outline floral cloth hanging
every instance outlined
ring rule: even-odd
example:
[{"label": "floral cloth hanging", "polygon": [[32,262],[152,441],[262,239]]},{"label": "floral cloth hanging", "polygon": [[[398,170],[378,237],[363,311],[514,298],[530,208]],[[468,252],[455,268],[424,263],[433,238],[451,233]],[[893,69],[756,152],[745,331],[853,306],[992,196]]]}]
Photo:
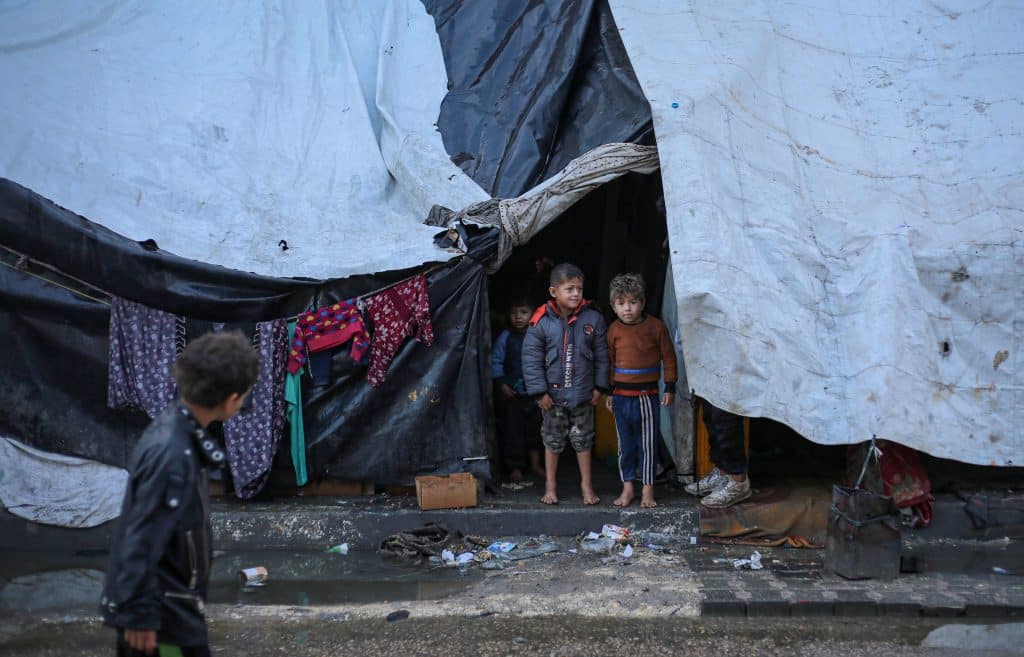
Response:
[{"label": "floral cloth hanging", "polygon": [[434,338],[425,276],[421,274],[387,289],[365,301],[367,315],[374,329],[371,342],[367,380],[373,386],[378,386],[384,381],[389,367],[403,343],[410,337],[427,346],[433,345]]}]

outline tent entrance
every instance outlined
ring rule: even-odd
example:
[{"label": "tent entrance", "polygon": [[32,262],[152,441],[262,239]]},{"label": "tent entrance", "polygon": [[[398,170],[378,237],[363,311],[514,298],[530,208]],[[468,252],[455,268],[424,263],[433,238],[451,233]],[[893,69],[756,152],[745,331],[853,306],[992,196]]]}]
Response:
[{"label": "tent entrance", "polygon": [[[499,271],[490,277],[489,286],[492,339],[506,327],[508,305],[511,300],[525,296],[537,307],[548,299],[548,279],[552,264],[571,262],[581,267],[585,275],[584,294],[610,323],[614,318],[608,298],[608,287],[612,278],[619,273],[633,272],[642,274],[647,284],[647,312],[661,317],[668,259],[666,219],[660,208],[662,193],[660,176],[658,172],[648,175],[630,173],[600,187],[581,199],[524,245],[517,247]],[[598,444],[595,448],[594,470],[595,482],[605,497],[618,485],[618,473],[614,455],[614,426],[598,413]],[[501,397],[495,392],[497,443],[492,450],[492,472],[503,481],[509,473],[502,466],[501,451],[504,441]],[[560,461],[559,473],[567,492],[572,491],[578,476],[575,460],[568,451]]]}]

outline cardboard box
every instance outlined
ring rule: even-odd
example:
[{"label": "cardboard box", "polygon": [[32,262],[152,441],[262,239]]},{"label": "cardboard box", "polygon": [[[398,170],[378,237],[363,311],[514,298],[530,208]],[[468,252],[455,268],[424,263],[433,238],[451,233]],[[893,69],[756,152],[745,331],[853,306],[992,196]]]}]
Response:
[{"label": "cardboard box", "polygon": [[475,477],[469,473],[457,473],[446,476],[424,476],[415,478],[417,499],[422,510],[477,507],[477,485]]}]

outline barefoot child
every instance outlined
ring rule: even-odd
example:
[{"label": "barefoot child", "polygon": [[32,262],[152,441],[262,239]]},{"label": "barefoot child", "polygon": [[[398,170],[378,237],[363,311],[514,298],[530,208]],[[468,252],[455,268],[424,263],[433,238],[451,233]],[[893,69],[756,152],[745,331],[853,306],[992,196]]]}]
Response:
[{"label": "barefoot child", "polygon": [[156,654],[209,657],[204,609],[212,551],[209,512],[207,469],[226,466],[225,450],[207,431],[208,424],[229,420],[240,410],[256,379],[260,360],[249,340],[238,331],[207,334],[188,344],[172,368],[180,398],[170,404],[146,429],[131,454],[128,465],[129,480],[113,542],[101,605],[104,623],[117,629],[117,655],[127,657]]},{"label": "barefoot child", "polygon": [[623,483],[622,493],[614,502],[614,506],[625,507],[635,498],[634,485],[638,464],[642,488],[641,507],[650,508],[656,506],[653,489],[657,460],[657,446],[655,441],[659,439],[658,382],[664,368],[665,393],[661,401],[663,406],[669,406],[673,400],[677,375],[677,365],[672,341],[664,324],[658,319],[644,314],[645,297],[643,278],[636,274],[621,274],[610,282],[610,300],[617,319],[610,326],[607,335],[609,357],[612,369],[610,380],[614,395],[606,399],[606,406],[614,412],[618,441],[620,475]]},{"label": "barefoot child", "polygon": [[599,402],[601,391],[607,390],[609,366],[605,322],[600,313],[589,307],[589,302],[583,299],[583,272],[574,265],[562,263],[551,271],[549,292],[552,299],[533,314],[523,345],[522,366],[527,393],[536,398],[543,415],[541,433],[545,450],[546,490],[541,502],[557,505],[556,476],[559,457],[568,441],[575,450],[580,471],[583,502],[588,505],[597,504],[599,499],[594,492],[591,477],[591,453],[594,436],[594,406]]},{"label": "barefoot child", "polygon": [[492,352],[492,374],[505,405],[502,453],[502,463],[511,482],[522,482],[528,455],[532,473],[541,477],[545,476],[542,461],[542,445],[540,437],[541,415],[535,401],[527,395],[522,370],[522,347],[533,310],[533,304],[523,296],[512,300],[509,306],[508,315],[509,328],[501,332],[495,341]]}]

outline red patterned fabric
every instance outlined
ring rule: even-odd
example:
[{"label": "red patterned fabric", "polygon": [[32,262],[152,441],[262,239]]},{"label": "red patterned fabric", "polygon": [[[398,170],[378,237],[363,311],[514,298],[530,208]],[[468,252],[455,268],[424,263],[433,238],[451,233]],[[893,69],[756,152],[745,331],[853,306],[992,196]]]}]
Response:
[{"label": "red patterned fabric", "polygon": [[373,328],[367,379],[372,386],[379,386],[385,379],[388,368],[400,348],[407,338],[413,337],[419,342],[428,346],[434,341],[425,276],[421,275],[390,288],[365,301],[366,311]]},{"label": "red patterned fabric", "polygon": [[296,374],[305,362],[308,352],[318,352],[338,346],[352,340],[351,358],[357,362],[361,362],[369,346],[370,338],[365,328],[362,316],[352,299],[321,308],[301,315],[297,321],[286,370],[292,374]]}]

